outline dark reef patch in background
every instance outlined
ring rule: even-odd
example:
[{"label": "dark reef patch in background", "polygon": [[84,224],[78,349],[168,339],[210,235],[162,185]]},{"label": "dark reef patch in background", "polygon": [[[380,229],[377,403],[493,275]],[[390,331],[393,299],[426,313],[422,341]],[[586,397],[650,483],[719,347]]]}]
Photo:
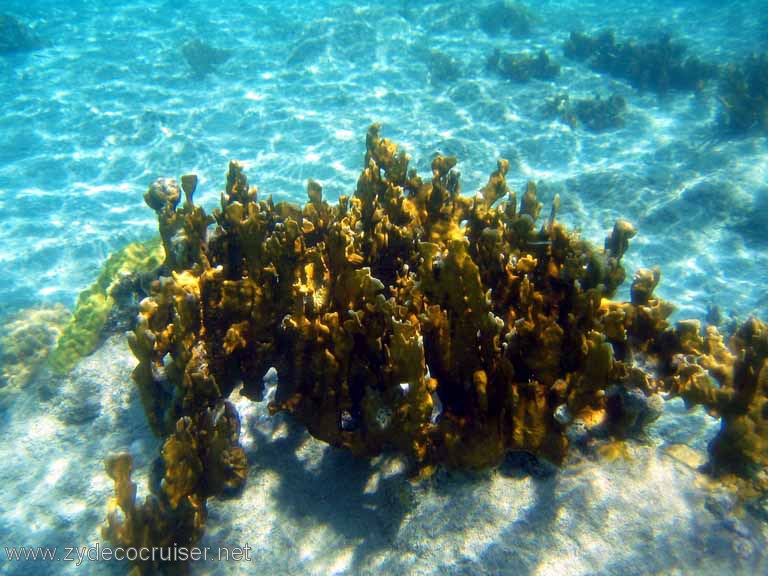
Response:
[{"label": "dark reef patch in background", "polygon": [[581,61],[586,61],[593,70],[628,80],[633,86],[641,90],[650,90],[663,95],[671,90],[696,91],[702,89],[708,81],[718,77],[718,68],[693,56],[685,56],[686,46],[673,41],[670,35],[663,35],[657,40],[638,45],[632,40],[621,42],[616,41],[613,31],[605,31],[596,36],[590,36],[572,31],[569,38],[563,45],[563,50],[566,57]]},{"label": "dark reef patch in background", "polygon": [[44,46],[44,42],[36,35],[30,27],[24,24],[14,16],[7,14],[0,14],[0,55],[32,51],[40,48]]}]

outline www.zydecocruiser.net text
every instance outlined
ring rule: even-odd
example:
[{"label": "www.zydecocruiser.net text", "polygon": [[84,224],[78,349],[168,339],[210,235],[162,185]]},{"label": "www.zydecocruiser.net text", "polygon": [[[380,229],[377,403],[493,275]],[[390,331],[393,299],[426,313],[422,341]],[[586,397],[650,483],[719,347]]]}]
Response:
[{"label": "www.zydecocruiser.net text", "polygon": [[252,549],[249,545],[221,547],[217,548],[172,546],[168,547],[110,547],[97,543],[91,546],[69,547],[4,547],[6,561],[38,561],[71,562],[78,566],[87,561],[96,562],[100,561],[163,562],[208,561],[227,561],[250,562]]}]

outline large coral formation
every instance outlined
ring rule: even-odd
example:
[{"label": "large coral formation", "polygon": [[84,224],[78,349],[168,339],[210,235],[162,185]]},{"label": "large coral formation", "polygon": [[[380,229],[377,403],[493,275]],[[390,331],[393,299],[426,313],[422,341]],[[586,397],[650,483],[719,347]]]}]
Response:
[{"label": "large coral formation", "polygon": [[[612,295],[625,276],[620,261],[633,229],[619,222],[602,251],[566,232],[553,215],[540,229],[535,225],[541,206],[530,183],[519,205],[506,185],[507,162],[502,160],[481,194],[474,198],[462,196],[453,158],[435,158],[431,183],[408,170],[408,158],[373,128],[368,133],[366,163],[354,195],[332,206],[323,200],[319,184],[309,183],[309,202],[302,208],[260,199],[236,163],[231,164],[221,210],[213,212],[217,227],[210,239],[205,237],[206,216],[192,203],[193,184],[188,185],[185,206],[175,209],[178,194],[154,193],[162,184],[154,184],[146,199],[158,213],[171,277],[162,279],[142,306],[142,319],[131,344],[140,361],[135,377],[155,430],[168,434],[178,418],[192,414],[227,396],[242,381],[245,395],[261,400],[262,378],[271,365],[277,368],[279,383],[272,411],[289,410],[318,438],[368,456],[394,445],[420,462],[445,461],[475,467],[495,464],[509,448],[529,450],[560,460],[567,449],[564,432],[552,419],[553,404],[567,404],[573,411],[604,408],[603,391],[630,371],[622,363],[631,343],[622,341],[623,356],[616,359],[602,323],[601,300]],[[444,410],[438,422],[432,417],[436,397]]]},{"label": "large coral formation", "polygon": [[673,41],[669,35],[663,35],[659,40],[638,44],[631,40],[616,42],[613,32],[605,31],[595,36],[572,32],[562,47],[567,58],[588,62],[592,69],[626,80],[638,89],[649,90],[662,94],[671,90],[694,91],[700,90],[719,73],[717,66],[703,61],[694,56],[685,56],[686,46]]},{"label": "large coral formation", "polygon": [[[143,506],[136,505],[127,456],[111,460],[107,470],[116,481],[121,518],[112,513],[105,535],[117,544],[195,542],[204,526],[207,498],[237,490],[246,478],[246,458],[239,444],[239,416],[226,399],[239,386],[243,395],[261,402],[266,371],[275,366],[278,382],[270,412],[288,412],[318,439],[367,457],[389,448],[403,452],[425,475],[439,463],[474,469],[498,464],[508,451],[525,451],[560,463],[583,430],[592,427],[616,438],[636,433],[660,414],[660,391],[671,391],[720,411],[726,424],[719,446],[741,445],[734,457],[765,463],[765,330],[759,323],[741,330],[728,353],[712,328],[704,341],[690,322],[670,330],[667,321],[673,307],[653,295],[661,277],[658,270],[639,270],[632,283],[630,303],[610,300],[626,277],[621,262],[636,229],[620,219],[599,249],[557,222],[558,197],[542,224],[536,186],[530,182],[519,200],[505,182],[509,163],[501,159],[484,188],[474,196],[462,195],[455,157],[435,157],[428,181],[409,168],[409,157],[373,126],[367,131],[365,164],[354,194],[329,205],[318,182],[309,181],[305,206],[274,202],[250,185],[239,164],[231,162],[220,207],[210,217],[192,201],[198,178],[184,175],[180,189],[174,180],[157,180],[144,197],[158,216],[168,274],[153,283],[129,343],[139,361],[133,376],[154,432],[166,437],[159,476]],[[710,388],[705,369],[723,382],[722,389]]]}]

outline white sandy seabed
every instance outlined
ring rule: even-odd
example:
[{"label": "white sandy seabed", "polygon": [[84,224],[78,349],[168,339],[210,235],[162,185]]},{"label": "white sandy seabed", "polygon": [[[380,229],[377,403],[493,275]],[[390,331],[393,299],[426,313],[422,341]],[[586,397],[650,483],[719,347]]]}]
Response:
[{"label": "white sandy seabed", "polygon": [[[699,409],[687,413],[680,400],[671,400],[643,442],[629,442],[627,453],[617,458],[575,452],[567,465],[552,474],[536,474],[537,467],[508,464],[480,474],[442,470],[421,485],[412,485],[406,478],[401,462],[389,454],[366,462],[315,440],[285,416],[269,417],[265,403],[257,404],[236,396],[250,469],[245,491],[231,499],[210,499],[208,527],[201,544],[215,557],[220,547],[250,547],[249,561],[194,562],[191,574],[442,574],[453,575],[500,574],[545,575],[616,574],[767,574],[768,524],[741,510],[732,494],[697,470],[706,458],[706,443],[717,430],[717,423]],[[114,336],[62,381],[43,375],[3,414],[0,477],[5,493],[0,505],[0,540],[4,546],[59,546],[92,546],[102,541],[100,532],[113,486],[103,469],[103,456],[122,450],[133,453],[140,494],[146,491],[147,473],[161,443],[151,435],[129,374],[135,364],[123,335]],[[0,574],[123,574],[129,566],[111,562],[10,562],[3,556]]]}]

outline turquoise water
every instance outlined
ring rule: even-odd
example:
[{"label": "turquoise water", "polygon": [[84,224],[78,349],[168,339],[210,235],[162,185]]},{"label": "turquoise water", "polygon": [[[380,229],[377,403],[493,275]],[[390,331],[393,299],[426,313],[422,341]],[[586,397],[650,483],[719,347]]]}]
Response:
[{"label": "turquoise water", "polygon": [[[404,146],[424,176],[435,153],[457,155],[465,193],[481,188],[501,156],[510,159],[509,185],[519,189],[529,180],[537,180],[544,205],[560,194],[560,220],[600,244],[618,216],[628,219],[639,228],[625,261],[629,274],[639,267],[662,266],[661,296],[678,304],[680,317],[704,318],[710,305],[718,305],[724,317],[768,316],[768,149],[764,130],[735,137],[718,130],[719,101],[715,81],[699,92],[652,93],[563,57],[562,44],[572,29],[590,33],[611,27],[619,38],[654,39],[665,31],[687,46],[690,53],[718,65],[740,62],[751,53],[768,50],[765,1],[689,2],[531,2],[532,29],[529,35],[489,34],[478,25],[479,4],[464,2],[197,2],[2,1],[0,12],[14,15],[44,42],[35,50],[0,55],[0,317],[54,302],[72,308],[79,292],[92,283],[109,254],[130,241],[150,239],[156,232],[156,219],[141,197],[155,177],[199,174],[198,201],[209,210],[218,204],[228,160],[242,160],[251,181],[273,198],[303,201],[308,177],[320,181],[329,199],[352,193],[363,161],[366,129],[373,122],[381,122],[383,135]],[[545,112],[546,101],[562,91],[574,98],[621,95],[627,104],[624,126],[598,133],[570,126]],[[535,53],[544,48],[562,68],[557,78],[515,84],[486,69],[486,59],[495,50]],[[106,448],[125,449],[134,440],[147,456],[156,452],[143,424],[140,433],[116,432],[106,446],[76,448],[89,474],[98,475]],[[0,530],[0,541],[43,543],[31,520],[35,513],[6,500],[0,504],[6,523]],[[196,39],[230,54],[205,74],[195,72],[185,58],[182,46]],[[67,537],[95,533],[109,481],[101,479],[87,501],[97,512],[68,520]],[[17,502],[27,493],[20,476],[51,454],[23,451],[4,475]],[[268,557],[289,572],[333,573],[336,563],[302,564],[295,559],[312,553],[295,549],[289,558]],[[503,555],[489,553],[484,564],[456,565],[454,573],[515,573]],[[38,438],[71,443],[74,432],[65,428]],[[375,571],[376,564],[342,564],[340,572]],[[596,573],[621,573],[631,562],[596,567]],[[125,421],[138,422],[141,408],[132,407]],[[4,563],[0,573],[27,573]],[[45,508],[44,494],[37,493],[34,507]],[[449,73],[439,71],[437,61],[451,62]],[[590,561],[568,573],[589,573]],[[364,520],[366,529],[380,521],[378,516]],[[14,423],[27,413],[5,414]],[[44,523],[48,536],[59,531]],[[59,573],[46,565],[39,573]],[[674,561],[655,568],[669,571]],[[32,412],[35,403],[17,407]],[[700,433],[690,427],[687,440]],[[385,537],[376,546],[387,549]]]},{"label": "turquoise water", "polygon": [[[2,309],[11,310],[53,300],[71,306],[78,292],[90,283],[107,254],[129,241],[151,236],[155,220],[140,197],[153,178],[196,171],[201,177],[200,201],[208,208],[216,205],[228,159],[243,160],[254,183],[277,198],[303,199],[307,177],[321,181],[330,197],[351,193],[361,166],[365,129],[373,120],[382,123],[385,135],[404,145],[423,174],[434,152],[459,155],[465,192],[478,190],[500,155],[513,160],[512,183],[519,186],[529,179],[544,181],[545,200],[560,192],[563,219],[599,242],[619,214],[636,224],[641,231],[630,252],[629,267],[662,265],[662,294],[684,305],[686,316],[700,316],[702,307],[714,302],[741,316],[766,306],[766,240],[760,225],[766,217],[766,147],[763,135],[722,142],[712,128],[718,109],[714,85],[700,94],[672,93],[660,98],[564,58],[560,47],[570,31],[614,28],[620,36],[646,38],[665,30],[689,46],[689,52],[718,63],[736,62],[767,44],[756,10],[762,2],[701,2],[651,3],[545,2],[533,10],[538,19],[529,37],[489,36],[476,25],[477,7],[452,2],[348,3],[343,2],[229,3],[226,10],[208,2],[77,2],[3,2],[4,10],[26,20],[50,44],[38,52],[2,56],[0,171]],[[601,134],[571,128],[539,112],[546,99],[567,90],[573,98],[618,93],[628,100],[626,127]],[[514,85],[486,71],[484,62],[494,47],[513,52],[546,49],[563,67],[557,79]],[[196,37],[231,53],[230,59],[204,78],[196,78],[181,55],[182,45]],[[430,54],[433,50],[457,61],[456,79],[430,78]]]}]

